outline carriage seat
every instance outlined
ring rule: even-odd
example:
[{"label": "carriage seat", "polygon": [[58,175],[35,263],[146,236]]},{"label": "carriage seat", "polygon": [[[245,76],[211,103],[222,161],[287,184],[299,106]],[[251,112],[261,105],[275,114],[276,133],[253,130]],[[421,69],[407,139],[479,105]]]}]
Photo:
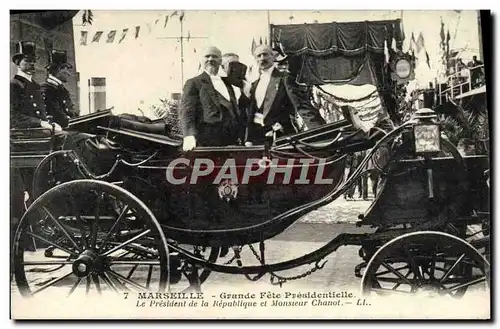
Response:
[{"label": "carriage seat", "polygon": [[145,117],[141,117],[132,115],[121,115],[119,116],[113,116],[110,121],[110,128],[116,128],[121,129],[123,128],[139,132],[162,135],[167,135],[169,130],[165,122],[162,120],[155,122]]}]

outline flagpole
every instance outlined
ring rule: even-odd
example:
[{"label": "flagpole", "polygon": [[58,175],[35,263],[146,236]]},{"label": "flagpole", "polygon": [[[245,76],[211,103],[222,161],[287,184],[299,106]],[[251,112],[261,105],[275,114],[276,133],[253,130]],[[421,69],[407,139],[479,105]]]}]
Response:
[{"label": "flagpole", "polygon": [[180,19],[180,42],[181,60],[181,92],[182,92],[184,84],[184,61],[183,42],[183,19]]}]

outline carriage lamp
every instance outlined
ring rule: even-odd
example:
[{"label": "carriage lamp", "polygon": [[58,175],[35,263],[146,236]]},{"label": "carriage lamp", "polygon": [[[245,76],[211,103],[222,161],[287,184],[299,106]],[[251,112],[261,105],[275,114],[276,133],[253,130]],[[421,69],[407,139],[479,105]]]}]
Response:
[{"label": "carriage lamp", "polygon": [[425,109],[420,109],[415,113],[413,118],[415,123],[413,127],[415,148],[415,152],[418,154],[423,154],[436,153],[441,151],[440,135],[440,127],[437,122],[437,114],[431,109],[423,108]]}]

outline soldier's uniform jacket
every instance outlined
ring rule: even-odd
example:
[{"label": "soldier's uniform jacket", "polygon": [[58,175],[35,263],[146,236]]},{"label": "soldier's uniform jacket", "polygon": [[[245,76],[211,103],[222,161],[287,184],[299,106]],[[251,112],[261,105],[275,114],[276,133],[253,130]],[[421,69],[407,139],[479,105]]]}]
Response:
[{"label": "soldier's uniform jacket", "polygon": [[41,121],[47,121],[47,114],[40,90],[40,85],[34,81],[31,81],[20,75],[16,74],[12,79],[10,85],[11,112],[10,121],[11,128],[41,128]]},{"label": "soldier's uniform jacket", "polygon": [[41,86],[41,91],[47,112],[47,114],[53,116],[53,121],[57,123],[63,128],[67,127],[70,119],[76,116],[74,105],[71,99],[69,91],[65,88],[63,84],[50,76]]}]

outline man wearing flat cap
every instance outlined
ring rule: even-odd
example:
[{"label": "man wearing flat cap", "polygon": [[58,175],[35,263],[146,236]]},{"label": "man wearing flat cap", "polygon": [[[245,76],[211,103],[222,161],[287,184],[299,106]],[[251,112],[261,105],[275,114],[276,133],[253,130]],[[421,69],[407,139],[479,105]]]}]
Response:
[{"label": "man wearing flat cap", "polygon": [[286,71],[282,72],[275,65],[277,54],[272,48],[267,45],[259,45],[254,52],[254,57],[257,62],[261,73],[259,79],[253,83],[250,94],[250,106],[245,145],[263,144],[275,135],[278,137],[292,134],[325,124],[325,120],[322,118],[318,109],[314,108],[292,77]]},{"label": "man wearing flat cap", "polygon": [[49,62],[46,67],[48,75],[47,79],[41,86],[41,91],[45,104],[48,115],[53,116],[53,121],[60,125],[63,129],[67,127],[70,119],[78,116],[71,98],[70,93],[64,85],[68,80],[71,74],[69,70],[73,67],[67,62],[67,51],[55,50],[56,49],[50,51],[49,56]]},{"label": "man wearing flat cap", "polygon": [[[52,130],[53,126],[48,121],[45,105],[40,90],[40,85],[32,78],[35,72],[36,54],[36,45],[32,42],[21,41],[16,44],[15,53],[12,58],[18,69],[10,84],[11,113],[10,120],[11,128],[17,128],[21,129],[30,128],[44,128]],[[57,124],[53,124],[56,132],[61,131],[61,127]]]}]

